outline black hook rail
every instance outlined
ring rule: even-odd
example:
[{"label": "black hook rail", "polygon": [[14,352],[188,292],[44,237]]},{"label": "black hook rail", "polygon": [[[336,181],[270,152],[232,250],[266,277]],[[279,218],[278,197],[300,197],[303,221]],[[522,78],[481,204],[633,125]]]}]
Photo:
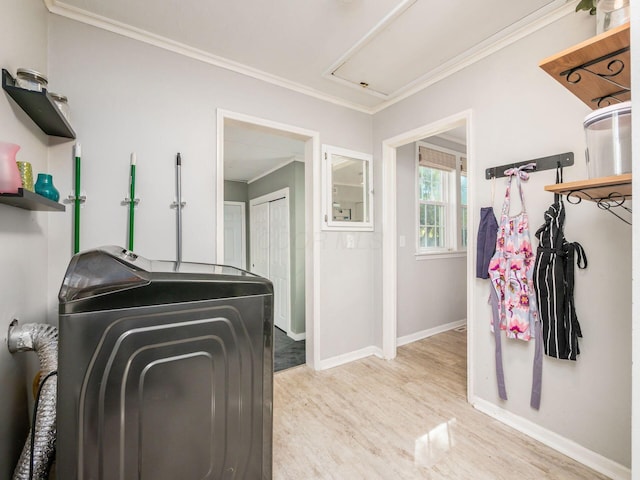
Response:
[{"label": "black hook rail", "polygon": [[560,154],[515,163],[507,164],[496,167],[487,168],[485,171],[485,178],[488,180],[494,178],[500,178],[505,176],[504,172],[511,168],[515,168],[532,163],[536,165],[532,172],[554,169],[558,167],[566,167],[574,164],[574,152],[567,152]]}]

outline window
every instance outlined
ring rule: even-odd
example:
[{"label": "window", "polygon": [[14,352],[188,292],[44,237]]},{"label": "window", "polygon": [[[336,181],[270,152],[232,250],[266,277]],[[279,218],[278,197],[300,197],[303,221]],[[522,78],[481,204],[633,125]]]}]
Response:
[{"label": "window", "polygon": [[373,230],[372,205],[372,182],[371,155],[325,145],[323,149],[323,165],[325,182],[323,192],[324,217],[323,228],[337,230]]},{"label": "window", "polygon": [[467,190],[466,159],[462,153],[419,141],[417,151],[417,253],[441,253],[466,250],[468,238],[467,231]]}]

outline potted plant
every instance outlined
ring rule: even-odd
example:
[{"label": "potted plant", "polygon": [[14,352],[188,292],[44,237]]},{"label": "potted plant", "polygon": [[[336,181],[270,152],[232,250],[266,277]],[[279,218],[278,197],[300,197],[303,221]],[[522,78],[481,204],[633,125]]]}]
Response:
[{"label": "potted plant", "polygon": [[597,0],[581,0],[576,7],[576,12],[577,12],[581,10],[589,11],[590,15],[595,15],[596,13],[596,6]]}]

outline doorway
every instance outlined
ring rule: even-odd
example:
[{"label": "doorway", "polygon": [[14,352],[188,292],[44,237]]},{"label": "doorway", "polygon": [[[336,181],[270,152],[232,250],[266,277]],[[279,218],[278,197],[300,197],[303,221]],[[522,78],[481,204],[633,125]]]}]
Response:
[{"label": "doorway", "polygon": [[[473,156],[471,130],[471,111],[469,110],[401,134],[383,141],[383,213],[383,290],[385,294],[383,301],[383,355],[390,360],[396,356],[398,328],[398,229],[397,210],[398,206],[397,167],[397,149],[405,145],[442,134],[449,131],[461,128],[465,131],[467,158],[467,176],[470,181],[467,186],[470,193],[473,189]],[[466,276],[467,298],[466,316],[467,324],[466,334],[467,338],[467,398],[473,391],[473,371],[471,367],[473,343],[472,344],[474,322],[470,307],[473,303],[471,283],[473,279],[473,256],[470,252],[466,259]],[[466,212],[468,225],[474,225],[474,208],[473,195],[469,194]]]},{"label": "doorway", "polygon": [[[314,247],[314,239],[319,231],[318,203],[316,197],[320,193],[313,180],[319,177],[319,135],[315,132],[245,115],[218,110],[218,123],[217,258],[223,258],[240,250],[238,236],[221,235],[227,228],[220,206],[226,201],[245,201],[245,269],[271,279],[274,284],[275,322],[274,345],[276,369],[289,367],[293,363],[306,363],[312,367],[319,364],[318,303],[313,300],[318,297],[318,283],[316,279],[319,252]],[[279,361],[280,352],[286,357],[284,362]],[[234,245],[226,246],[224,241],[233,241]],[[292,349],[296,355],[288,355]]]}]

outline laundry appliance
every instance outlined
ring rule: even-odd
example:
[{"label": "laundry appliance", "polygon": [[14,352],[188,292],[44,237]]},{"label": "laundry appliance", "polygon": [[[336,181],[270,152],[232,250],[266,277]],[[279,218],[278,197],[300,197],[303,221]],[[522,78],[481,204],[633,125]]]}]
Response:
[{"label": "laundry appliance", "polygon": [[273,287],[269,280],[229,266],[182,262],[152,261],[120,247],[108,246],[80,253],[72,257],[59,294],[59,348],[57,422],[57,477],[66,480],[202,480],[206,479],[243,480],[270,479],[272,468],[273,330]]}]

